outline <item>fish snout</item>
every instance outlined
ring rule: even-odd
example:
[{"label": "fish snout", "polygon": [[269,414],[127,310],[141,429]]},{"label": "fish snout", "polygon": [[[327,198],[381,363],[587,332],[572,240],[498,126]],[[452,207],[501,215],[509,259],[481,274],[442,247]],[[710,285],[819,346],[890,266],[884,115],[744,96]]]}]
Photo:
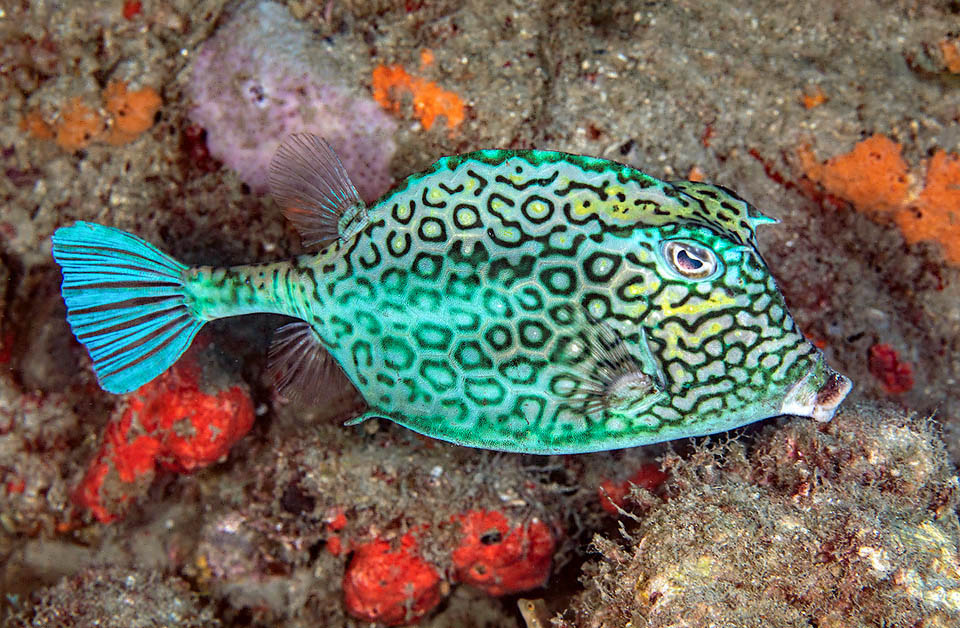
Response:
[{"label": "fish snout", "polygon": [[822,357],[815,366],[799,381],[788,391],[781,408],[781,413],[809,417],[819,422],[826,422],[832,419],[838,407],[852,389],[852,381],[823,363]]}]

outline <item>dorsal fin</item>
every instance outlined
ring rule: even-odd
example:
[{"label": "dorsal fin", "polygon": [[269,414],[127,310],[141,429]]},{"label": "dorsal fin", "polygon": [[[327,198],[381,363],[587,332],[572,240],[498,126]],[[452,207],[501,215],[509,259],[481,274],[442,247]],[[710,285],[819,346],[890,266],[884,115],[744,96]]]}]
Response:
[{"label": "dorsal fin", "polygon": [[360,230],[366,223],[366,207],[338,157],[326,140],[308,133],[299,133],[288,136],[279,147],[271,161],[268,177],[269,187],[274,200],[283,208],[284,214],[300,232],[304,246],[310,247],[336,238],[347,239]]},{"label": "dorsal fin", "polygon": [[325,349],[309,324],[300,321],[281,326],[276,332],[268,351],[268,372],[278,392],[287,398],[297,401],[307,400],[315,395],[326,396],[325,388],[329,388],[330,384],[345,379],[339,366]]}]

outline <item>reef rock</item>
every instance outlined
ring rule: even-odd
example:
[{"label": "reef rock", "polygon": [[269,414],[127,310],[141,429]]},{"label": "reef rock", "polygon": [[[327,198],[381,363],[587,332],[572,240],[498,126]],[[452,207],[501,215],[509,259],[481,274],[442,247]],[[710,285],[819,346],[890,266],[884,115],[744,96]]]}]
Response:
[{"label": "reef rock", "polygon": [[662,462],[671,477],[666,486],[668,497],[625,531],[625,542],[597,536],[593,542],[602,558],[586,566],[582,578],[585,588],[564,615],[563,626],[806,626],[956,626],[960,620],[960,525],[956,516],[957,478],[932,422],[887,409],[848,406],[833,422],[820,425],[807,420],[792,420],[780,427],[767,429],[748,447],[738,441],[698,450],[690,457],[667,456]]}]

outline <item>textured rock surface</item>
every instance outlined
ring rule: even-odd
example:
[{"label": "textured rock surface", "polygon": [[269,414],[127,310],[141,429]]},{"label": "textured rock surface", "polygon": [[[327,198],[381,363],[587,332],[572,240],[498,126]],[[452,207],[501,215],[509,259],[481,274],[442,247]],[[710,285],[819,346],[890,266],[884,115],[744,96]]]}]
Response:
[{"label": "textured rock surface", "polygon": [[87,568],[51,586],[38,590],[31,595],[27,609],[10,619],[10,626],[99,626],[105,628],[152,628],[162,626],[177,626],[187,628],[215,627],[220,625],[210,608],[206,608],[186,581],[173,577],[165,577],[147,571],[127,570],[116,568]]},{"label": "textured rock surface", "polygon": [[598,537],[593,542],[602,559],[587,565],[582,580],[586,588],[565,615],[564,625],[591,626],[631,625],[842,626],[860,625],[949,626],[960,622],[960,524],[955,511],[958,499],[958,480],[932,423],[888,409],[849,408],[818,430],[812,422],[793,420],[778,428],[766,428],[748,448],[737,442],[697,450],[687,458],[669,456],[663,461],[671,476],[665,487],[668,498],[626,528],[625,539]]},{"label": "textured rock surface", "polygon": [[[751,427],[720,459],[685,443],[653,448],[552,459],[501,456],[426,442],[389,424],[347,430],[335,422],[359,408],[351,390],[324,391],[308,408],[279,404],[263,376],[266,349],[279,317],[245,317],[210,326],[213,347],[251,391],[257,422],[224,461],[189,475],[162,472],[122,521],[98,525],[69,499],[97,448],[116,399],[97,389],[86,354],[68,332],[48,239],[56,227],[80,218],[131,230],[187,262],[221,264],[272,260],[300,252],[296,235],[270,200],[252,193],[235,171],[210,159],[213,129],[205,135],[190,120],[194,69],[243,7],[223,0],[159,0],[140,3],[97,0],[81,3],[28,2],[4,7],[0,23],[0,285],[0,587],[5,610],[24,611],[31,594],[114,576],[101,565],[158,573],[213,599],[217,617],[226,625],[350,625],[341,588],[352,545],[380,538],[399,548],[405,534],[418,534],[418,553],[438,570],[442,602],[422,620],[425,625],[500,626],[520,621],[513,606],[457,581],[452,555],[463,531],[449,516],[475,511],[502,511],[512,529],[538,518],[558,541],[547,588],[522,595],[546,598],[552,612],[566,609],[566,596],[584,588],[566,621],[643,618],[665,623],[681,602],[728,599],[743,626],[774,612],[788,625],[816,617],[826,625],[919,619],[927,626],[956,624],[954,491],[935,433],[894,410],[847,412],[827,427],[794,421],[771,433]],[[907,244],[897,227],[876,222],[807,179],[802,154],[826,161],[876,133],[895,141],[919,180],[937,152],[960,152],[960,94],[943,46],[958,18],[955,4],[876,0],[834,4],[762,2],[490,2],[345,0],[323,3],[287,1],[265,11],[303,25],[273,34],[294,46],[251,62],[312,60],[349,98],[372,99],[374,70],[394,66],[456,95],[466,108],[462,124],[425,127],[412,99],[401,93],[389,115],[396,149],[382,176],[405,177],[442,155],[487,147],[550,148],[614,158],[663,178],[703,177],[735,190],[783,223],[760,231],[761,248],[799,324],[857,384],[851,400],[889,400],[924,415],[936,409],[948,449],[960,459],[960,281],[934,244]],[[75,98],[97,110],[105,87],[116,81],[157,91],[163,103],[152,126],[127,145],[95,143],[71,153],[20,124],[31,114],[52,125]],[[912,388],[870,373],[877,345],[912,367]],[[607,540],[581,586],[577,580],[589,539],[600,531]],[[632,539],[650,538],[640,553],[617,533],[614,503],[642,521],[618,514]],[[653,458],[666,455],[667,482],[645,470]],[[257,81],[287,89],[289,73],[256,76]],[[825,608],[827,593],[845,602]],[[631,478],[645,487],[628,495]],[[666,550],[683,559],[668,564]]]}]

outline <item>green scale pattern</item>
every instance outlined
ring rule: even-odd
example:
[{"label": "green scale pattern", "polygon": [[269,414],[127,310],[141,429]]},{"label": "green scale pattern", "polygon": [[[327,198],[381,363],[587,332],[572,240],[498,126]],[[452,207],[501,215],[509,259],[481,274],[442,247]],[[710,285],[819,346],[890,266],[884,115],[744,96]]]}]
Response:
[{"label": "green scale pattern", "polygon": [[[605,160],[545,151],[493,151],[442,158],[426,172],[412,176],[368,210],[368,224],[355,236],[289,262],[225,269],[199,268],[186,271],[193,311],[204,319],[261,311],[279,312],[306,320],[371,407],[365,417],[382,416],[426,435],[464,445],[508,451],[564,453],[604,450],[718,432],[778,414],[787,391],[808,373],[824,370],[823,356],[798,331],[756,246],[753,226],[768,219],[723,187],[689,182],[664,183],[626,166]],[[590,335],[602,337],[616,334],[657,389],[624,409],[590,405],[577,383],[595,363],[581,349]],[[693,243],[711,250],[719,262],[712,276],[692,281],[669,266],[661,245],[669,241]]]}]

